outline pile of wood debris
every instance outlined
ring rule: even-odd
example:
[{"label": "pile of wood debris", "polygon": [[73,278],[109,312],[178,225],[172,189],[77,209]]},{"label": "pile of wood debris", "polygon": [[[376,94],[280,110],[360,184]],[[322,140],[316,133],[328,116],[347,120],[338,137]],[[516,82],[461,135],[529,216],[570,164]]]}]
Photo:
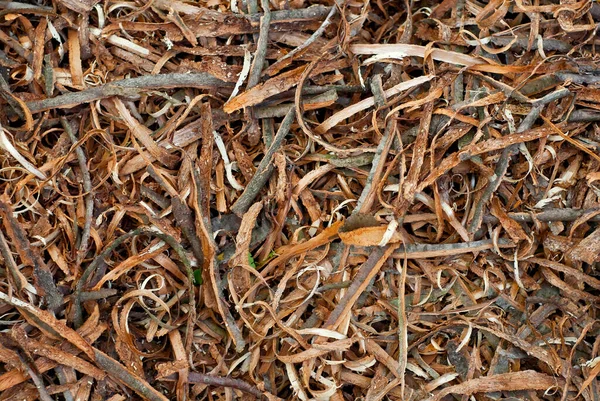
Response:
[{"label": "pile of wood debris", "polygon": [[597,53],[600,6],[589,0],[408,0],[404,1],[304,0],[148,0],[0,1],[0,341],[0,400],[330,400],[599,400],[600,328],[597,315],[600,296],[600,65]]}]

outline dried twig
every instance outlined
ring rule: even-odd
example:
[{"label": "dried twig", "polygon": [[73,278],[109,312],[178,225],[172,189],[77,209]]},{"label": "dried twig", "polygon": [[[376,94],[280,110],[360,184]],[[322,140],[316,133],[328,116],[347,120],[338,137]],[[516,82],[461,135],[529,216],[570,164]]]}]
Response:
[{"label": "dried twig", "polygon": [[[510,218],[518,222],[529,223],[536,221],[545,222],[553,222],[557,221],[564,222],[569,222],[574,221],[586,213],[593,211],[595,209],[587,210],[565,208],[563,209],[547,209],[538,213],[528,213],[524,212],[520,213],[509,213]],[[482,218],[484,223],[493,224],[498,224],[498,219],[491,215],[486,215]],[[595,216],[589,219],[589,221],[594,222],[600,222],[600,216]]]},{"label": "dried twig", "polygon": [[182,74],[174,73],[176,74],[164,74],[125,79],[118,81],[114,81],[106,84],[81,91],[57,96],[43,100],[26,102],[27,106],[32,113],[36,113],[59,108],[71,108],[102,99],[115,96],[130,97],[137,97],[140,93],[148,91],[173,88],[228,88],[230,85],[206,73]]},{"label": "dried twig", "polygon": [[331,23],[333,18],[337,12],[337,7],[333,6],[330,10],[322,24],[319,27],[308,39],[299,46],[294,49],[277,60],[274,64],[270,66],[267,72],[269,75],[273,75],[270,72],[279,70],[284,62],[307,48],[319,38],[321,37],[327,28]]},{"label": "dried twig", "polygon": [[326,328],[334,330],[340,325],[342,319],[348,317],[348,312],[371,280],[378,272],[397,246],[388,246],[384,247],[378,247],[372,252],[367,260],[361,267],[356,275],[353,279],[352,283],[346,295],[330,314],[324,325]]},{"label": "dried twig", "polygon": [[[243,380],[230,377],[222,377],[199,373],[197,372],[190,372],[188,378],[188,383],[195,383],[218,387],[224,387],[237,389],[254,396],[259,399],[263,399],[263,393]],[[175,375],[170,375],[172,376],[165,377],[164,380],[175,380]]]},{"label": "dried twig", "polygon": [[168,399],[162,394],[151,386],[141,377],[135,374],[113,359],[104,353],[94,348],[94,354],[96,363],[106,371],[114,379],[127,386],[146,399],[152,401],[167,401]]},{"label": "dried twig", "polygon": [[260,191],[264,186],[270,177],[273,171],[273,164],[272,162],[275,152],[281,147],[283,140],[288,133],[295,118],[295,110],[292,109],[287,113],[278,130],[271,145],[268,149],[259,165],[255,174],[252,179],[247,185],[243,193],[233,205],[231,209],[234,213],[240,216],[246,212]]},{"label": "dried twig", "polygon": [[36,283],[42,290],[50,309],[56,309],[63,303],[63,296],[58,290],[52,274],[46,263],[42,259],[37,249],[32,248],[22,227],[13,215],[12,209],[6,196],[0,197],[0,212],[7,235],[11,238],[23,263],[33,267]]},{"label": "dried twig", "polygon": [[75,152],[77,156],[82,176],[85,204],[84,226],[82,232],[77,255],[77,266],[80,265],[87,252],[89,239],[91,234],[93,213],[94,209],[93,200],[93,191],[90,174],[87,165],[86,157],[84,152],[78,144],[78,141],[68,121],[62,117],[61,122],[63,128],[68,135],[75,148]]},{"label": "dried twig", "polygon": [[49,395],[46,387],[41,376],[37,370],[34,361],[22,350],[16,350],[16,354],[17,354],[25,370],[34,383],[37,390],[38,390],[40,399],[43,401],[53,401],[53,398]]}]

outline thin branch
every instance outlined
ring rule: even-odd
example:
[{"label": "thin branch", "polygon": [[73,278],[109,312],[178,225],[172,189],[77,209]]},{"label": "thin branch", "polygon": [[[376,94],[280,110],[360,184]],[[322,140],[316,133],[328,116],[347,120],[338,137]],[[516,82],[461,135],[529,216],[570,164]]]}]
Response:
[{"label": "thin branch", "polygon": [[190,209],[187,204],[178,197],[171,198],[172,211],[175,219],[178,225],[181,229],[184,235],[192,247],[192,251],[197,260],[198,265],[203,265],[204,257],[201,244],[197,234],[194,222],[194,218]]},{"label": "thin branch", "polygon": [[264,12],[260,19],[260,31],[256,47],[257,47],[251,67],[250,73],[248,78],[247,89],[250,89],[258,84],[265,63],[269,34],[269,29],[271,21],[271,15],[269,1],[267,0],[261,0],[261,4]]},{"label": "thin branch", "polygon": [[[311,7],[300,9],[279,10],[271,12],[271,18],[272,22],[288,22],[317,19],[324,18],[330,11],[331,7],[320,5],[316,5]],[[260,23],[260,18],[264,15],[261,13],[248,15],[243,17],[248,19],[254,23]]]},{"label": "thin branch", "polygon": [[147,381],[133,373],[118,362],[99,350],[94,348],[95,363],[99,366],[112,378],[122,383],[140,395],[145,399],[151,401],[167,401],[168,399],[157,390],[148,384]]},{"label": "thin branch", "polygon": [[29,109],[33,113],[37,113],[48,110],[63,108],[71,108],[79,105],[114,96],[135,97],[142,92],[162,89],[183,88],[212,89],[233,87],[230,83],[224,82],[207,73],[192,73],[188,74],[180,73],[174,73],[172,74],[148,75],[139,77],[110,82],[100,86],[94,87],[78,92],[74,92],[38,101],[31,101],[26,103]]},{"label": "thin branch", "polygon": [[[259,389],[242,380],[227,376],[223,377],[210,375],[197,372],[190,372],[188,378],[188,383],[203,384],[209,386],[237,389],[261,399],[263,398],[263,394]],[[176,380],[176,374],[173,374],[166,377],[164,380],[172,381]]]},{"label": "thin branch", "polygon": [[267,72],[272,71],[278,71],[281,67],[284,61],[291,58],[302,51],[307,48],[319,38],[322,36],[326,28],[331,24],[333,17],[337,14],[338,6],[332,6],[331,9],[323,22],[315,32],[304,42],[293,50],[277,60],[274,64],[270,66]]},{"label": "thin branch", "polygon": [[81,171],[84,191],[86,193],[85,198],[85,208],[84,225],[76,260],[77,267],[79,267],[88,250],[88,244],[91,234],[94,207],[93,202],[93,189],[90,174],[87,166],[87,162],[85,154],[83,150],[78,144],[78,140],[73,131],[68,121],[63,117],[61,121],[63,128],[68,135],[75,148],[75,152],[78,159],[79,165]]},{"label": "thin branch", "polygon": [[382,247],[376,247],[354,277],[351,285],[345,295],[330,314],[323,327],[334,330],[338,327],[342,319],[347,316],[353,306],[358,298],[363,292],[371,280],[379,271],[388,258],[392,253],[397,245]]},{"label": "thin branch", "polygon": [[[389,118],[386,123],[384,133],[379,142],[372,160],[372,165],[363,190],[352,213],[354,215],[361,213],[368,213],[373,203],[376,194],[375,190],[380,180],[388,153],[390,149],[395,132],[396,122],[394,118]],[[376,106],[380,108],[385,105],[386,99],[380,75],[378,75],[371,81],[371,88],[374,95]],[[375,113],[372,120],[377,118]]]},{"label": "thin branch", "polygon": [[51,271],[42,258],[36,248],[33,248],[27,238],[26,233],[13,214],[12,208],[6,196],[0,197],[0,215],[2,218],[4,227],[8,236],[12,239],[14,245],[17,249],[22,263],[33,267],[34,276],[39,287],[43,290],[46,301],[50,309],[58,308],[63,302],[63,295],[58,290]]},{"label": "thin branch", "polygon": [[[488,184],[475,207],[469,227],[469,231],[473,236],[481,225],[483,216],[483,209],[489,202],[493,193],[498,189],[507,171],[509,164],[511,158],[518,153],[519,144],[515,143],[504,148],[497,163],[494,174],[490,179]],[[516,133],[523,133],[531,128],[541,113],[543,106],[551,102],[563,98],[571,93],[568,89],[563,88],[553,92],[543,97],[532,102],[533,106],[529,113],[523,120],[517,129]]]},{"label": "thin branch", "polygon": [[282,144],[285,137],[288,133],[295,118],[295,110],[291,109],[282,122],[273,140],[273,142],[265,154],[257,169],[256,173],[247,185],[243,193],[233,205],[231,209],[236,215],[241,216],[247,211],[258,194],[264,187],[274,170],[273,161],[274,154],[278,151]]},{"label": "thin branch", "polygon": [[600,112],[589,110],[575,110],[569,115],[568,120],[570,122],[595,122],[600,121]]},{"label": "thin branch", "polygon": [[[517,213],[508,213],[509,217],[515,221],[524,223],[537,221],[546,222],[560,221],[567,222],[575,221],[580,217],[587,213],[593,212],[596,209],[578,209],[567,208],[563,209],[547,209],[539,213],[527,213],[523,212]],[[497,218],[491,215],[486,215],[483,219],[485,223],[495,224],[499,222]],[[600,216],[596,215],[587,221],[596,222],[600,222]]]},{"label": "thin branch", "polygon": [[[480,240],[461,243],[445,244],[408,244],[399,248],[392,255],[393,258],[421,259],[439,257],[447,257],[466,253],[475,252],[491,249],[495,246],[492,240]],[[514,245],[510,240],[500,238],[497,245],[501,248],[513,247]]]},{"label": "thin branch", "polygon": [[53,398],[49,395],[40,373],[39,373],[33,360],[25,351],[20,349],[16,349],[15,351],[19,358],[27,373],[31,378],[33,382],[39,393],[40,400],[45,401],[53,401]]}]

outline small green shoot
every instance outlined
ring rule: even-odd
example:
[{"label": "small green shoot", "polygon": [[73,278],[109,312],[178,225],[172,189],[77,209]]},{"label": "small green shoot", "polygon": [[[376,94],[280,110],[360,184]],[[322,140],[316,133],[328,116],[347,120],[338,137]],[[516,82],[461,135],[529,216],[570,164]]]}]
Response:
[{"label": "small green shoot", "polygon": [[249,265],[255,269],[257,268],[255,261],[251,253],[249,251],[248,256],[248,261]]},{"label": "small green shoot", "polygon": [[194,285],[199,286],[203,284],[202,271],[201,269],[196,269],[198,270],[194,270],[193,274],[194,278]]}]

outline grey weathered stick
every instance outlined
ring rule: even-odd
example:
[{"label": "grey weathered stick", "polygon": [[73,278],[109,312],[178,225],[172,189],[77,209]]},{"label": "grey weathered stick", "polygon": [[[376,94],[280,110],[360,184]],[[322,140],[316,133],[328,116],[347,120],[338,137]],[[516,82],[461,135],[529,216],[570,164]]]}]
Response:
[{"label": "grey weathered stick", "polygon": [[600,112],[595,111],[591,110],[575,110],[569,115],[568,120],[570,122],[591,122],[600,121]]},{"label": "grey weathered stick", "polygon": [[[257,44],[254,59],[251,65],[246,88],[248,90],[254,87],[258,84],[264,67],[266,62],[265,60],[269,38],[269,31],[271,19],[270,5],[268,0],[261,0],[261,5],[264,11],[264,15],[260,19],[260,29],[258,35],[254,34],[254,39]],[[247,136],[251,145],[257,145],[260,139],[259,125],[254,114],[254,108],[246,108],[244,112],[247,125]],[[253,13],[257,12],[256,0],[252,0],[248,4],[249,11]]]},{"label": "grey weathered stick", "polygon": [[[270,147],[272,143],[274,135],[274,123],[273,118],[263,118],[261,122],[262,122],[262,127],[263,141],[266,148]],[[286,114],[290,111],[288,110],[287,109]]]},{"label": "grey weathered stick", "polygon": [[[391,146],[391,134],[394,130],[396,123],[395,119],[391,118],[386,122],[384,134],[380,140],[374,156],[372,160],[372,165],[364,187],[358,200],[355,208],[351,214],[354,215],[361,213],[368,213],[372,205],[375,195],[372,189],[376,187],[382,173],[386,158]],[[381,75],[376,75],[371,82],[371,88],[375,98],[376,107],[383,107],[386,101],[381,79]]]},{"label": "grey weathered stick", "polygon": [[87,166],[87,162],[85,154],[82,148],[77,145],[78,140],[73,131],[68,121],[63,117],[61,121],[63,128],[69,137],[74,146],[76,146],[75,150],[82,176],[83,185],[83,189],[86,194],[85,197],[85,217],[83,230],[76,259],[76,265],[80,266],[81,262],[87,253],[89,240],[91,235],[91,231],[93,216],[93,189],[90,174]]},{"label": "grey weathered stick", "polygon": [[153,166],[152,164],[148,164],[146,168],[146,172],[159,184],[161,188],[165,190],[165,192],[171,195],[172,196],[176,196],[177,194],[175,190],[164,178]]},{"label": "grey weathered stick", "polygon": [[[592,211],[594,209],[578,209],[567,208],[563,209],[548,209],[538,213],[526,213],[522,212],[508,213],[510,218],[518,222],[531,222],[535,221],[548,222],[558,221],[569,222],[574,221],[583,215]],[[482,219],[486,223],[495,224],[500,221],[495,216],[487,215]],[[587,221],[600,222],[600,216],[594,216]]]},{"label": "grey weathered stick", "polygon": [[537,106],[542,106],[547,104],[553,101],[558,100],[564,97],[569,95],[570,93],[569,89],[565,88],[561,88],[546,95],[541,98],[534,100],[533,103],[534,107]]},{"label": "grey weathered stick", "polygon": [[397,246],[396,244],[383,247],[376,247],[370,254],[367,260],[361,266],[352,280],[352,283],[345,295],[330,314],[323,326],[325,328],[335,330],[343,318],[348,314],[358,298],[378,272]]},{"label": "grey weathered stick", "polygon": [[[409,244],[401,247],[393,253],[392,257],[397,258],[418,259],[438,257],[444,257],[462,254],[469,252],[481,251],[493,248],[494,245],[492,240],[480,240],[461,243],[443,244]],[[502,238],[498,240],[498,246],[501,248],[511,247],[515,245],[509,240]]]},{"label": "grey weathered stick", "polygon": [[144,185],[140,185],[140,190],[141,194],[147,197],[163,209],[165,209],[169,207],[170,203],[170,201],[165,197],[146,186]]},{"label": "grey weathered stick", "polygon": [[[481,225],[483,218],[483,209],[490,200],[492,195],[499,187],[508,168],[511,157],[517,153],[519,144],[513,144],[504,149],[496,165],[495,171],[481,197],[473,210],[472,218],[469,227],[469,231],[473,236]],[[547,104],[566,96],[571,92],[567,89],[563,88],[553,92],[543,97],[532,102],[533,106],[530,112],[523,120],[517,129],[517,133],[525,132],[531,128],[539,116],[543,107]]]},{"label": "grey weathered stick", "polygon": [[49,308],[53,310],[59,307],[63,302],[63,294],[57,288],[51,271],[42,258],[38,249],[32,247],[22,226],[14,216],[12,208],[9,202],[8,196],[2,195],[0,198],[0,213],[7,236],[11,238],[14,246],[19,254],[22,263],[33,267],[33,272],[38,286],[43,290],[45,298]]},{"label": "grey weathered stick", "polygon": [[[317,5],[302,9],[277,10],[271,13],[271,20],[274,22],[287,22],[318,19],[323,18],[330,12],[330,7],[320,5]],[[263,14],[259,13],[244,17],[255,23],[258,23]]]},{"label": "grey weathered stick", "polygon": [[3,29],[0,33],[0,42],[4,43],[8,47],[12,49],[20,56],[25,59],[31,64],[33,60],[32,52],[26,51],[19,41],[11,36],[9,36]]},{"label": "grey weathered stick", "polygon": [[134,391],[145,399],[151,401],[167,401],[167,398],[151,386],[142,378],[133,373],[118,362],[99,350],[94,348],[95,363],[100,367],[112,378],[120,382]]},{"label": "grey weathered stick", "polygon": [[34,383],[39,393],[40,400],[45,401],[53,401],[53,398],[49,395],[45,385],[41,376],[33,360],[24,350],[20,349],[16,349],[15,351],[19,358],[25,370],[30,377]]},{"label": "grey weathered stick", "polygon": [[200,89],[221,88],[228,88],[232,86],[231,84],[224,82],[207,73],[194,73],[190,74],[182,73],[175,73],[171,74],[150,75],[110,82],[106,84],[88,89],[78,92],[74,92],[38,101],[31,101],[26,103],[29,109],[32,113],[36,113],[57,108],[71,108],[79,105],[114,96],[135,96],[142,92],[152,90],[176,88],[196,88]]},{"label": "grey weathered stick", "polygon": [[591,74],[583,74],[568,72],[558,72],[554,75],[564,82],[569,81],[575,84],[581,85],[582,84],[596,84],[600,82],[600,76]]},{"label": "grey weathered stick", "polygon": [[271,14],[268,0],[262,0],[261,3],[264,13],[260,20],[260,32],[257,43],[257,47],[251,67],[248,79],[247,90],[257,85],[258,83],[264,66],[267,49],[269,33],[269,29],[271,21]]},{"label": "grey weathered stick", "polygon": [[105,299],[109,297],[117,295],[118,291],[119,290],[115,289],[104,288],[96,291],[85,291],[80,294],[80,300],[83,302],[94,300]]},{"label": "grey weathered stick", "polygon": [[489,180],[488,184],[475,207],[472,219],[469,226],[469,231],[472,235],[481,227],[483,209],[489,202],[493,193],[498,189],[507,171],[511,157],[517,153],[519,146],[511,145],[504,149],[496,165],[493,176]]},{"label": "grey weathered stick", "polygon": [[[560,40],[548,38],[544,38],[542,42],[543,51],[547,52],[556,51],[562,53],[568,53],[572,49],[572,45],[566,42]],[[497,46],[505,46],[512,42],[511,49],[527,49],[528,45],[528,39],[520,37],[515,40],[514,37],[492,37],[491,42]],[[538,50],[538,42],[534,41],[531,47],[532,52]]]},{"label": "grey weathered stick", "polygon": [[236,215],[241,216],[247,211],[260,191],[268,181],[273,171],[273,157],[276,151],[281,147],[283,140],[288,133],[295,118],[295,110],[291,109],[287,114],[281,124],[275,136],[271,145],[268,149],[259,165],[255,174],[247,185],[242,194],[234,204],[231,209]]},{"label": "grey weathered stick", "polygon": [[[214,376],[197,372],[190,372],[187,381],[189,383],[198,383],[216,387],[225,387],[237,389],[261,399],[262,399],[263,393],[257,388],[242,380],[226,376],[225,377],[219,376]],[[164,379],[169,381],[176,380],[176,375],[172,374]]]},{"label": "grey weathered stick", "polygon": [[[308,85],[302,87],[302,95],[314,95],[321,94],[328,91],[334,90],[339,93],[361,93],[365,92],[365,88],[360,86],[344,85],[326,85],[322,86]],[[288,91],[293,95],[295,92],[295,90]],[[276,98],[276,96],[273,96],[272,99]]]},{"label": "grey weathered stick", "polygon": [[401,384],[401,393],[404,397],[406,383],[405,382],[405,376],[408,359],[408,321],[406,311],[406,301],[405,297],[406,289],[406,281],[408,265],[408,259],[405,258],[400,269],[400,262],[397,263],[397,268],[401,276],[398,297],[398,306],[397,310],[398,316],[398,342],[399,346],[397,375],[400,376]]},{"label": "grey weathered stick", "polygon": [[520,91],[492,78],[483,74],[477,73],[473,73],[494,87],[498,89],[504,93],[507,97],[511,97],[519,102],[524,103],[532,103],[535,101],[529,98],[521,93]]},{"label": "grey weathered stick", "polygon": [[323,22],[320,26],[307,40],[290,52],[276,61],[271,67],[271,69],[275,69],[279,66],[286,60],[292,57],[300,52],[305,49],[313,43],[321,36],[322,36],[325,30],[331,23],[333,18],[337,12],[337,6],[333,6]]}]

